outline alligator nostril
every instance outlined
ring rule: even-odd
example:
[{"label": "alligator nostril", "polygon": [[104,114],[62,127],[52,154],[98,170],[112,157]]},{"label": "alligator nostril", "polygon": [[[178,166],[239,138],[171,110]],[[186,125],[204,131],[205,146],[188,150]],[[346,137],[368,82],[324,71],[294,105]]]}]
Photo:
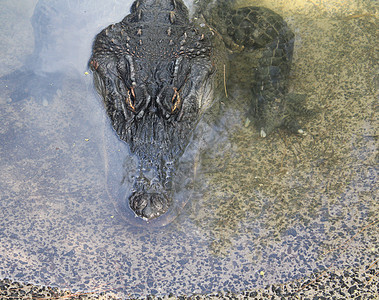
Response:
[{"label": "alligator nostril", "polygon": [[146,197],[143,197],[143,194],[134,194],[130,197],[129,201],[131,208],[135,211],[141,211],[147,206],[148,202]]},{"label": "alligator nostril", "polygon": [[166,213],[171,204],[170,199],[166,195],[158,193],[144,193],[141,192],[137,193],[133,193],[129,199],[129,203],[131,208],[139,217],[150,220],[158,217]]}]

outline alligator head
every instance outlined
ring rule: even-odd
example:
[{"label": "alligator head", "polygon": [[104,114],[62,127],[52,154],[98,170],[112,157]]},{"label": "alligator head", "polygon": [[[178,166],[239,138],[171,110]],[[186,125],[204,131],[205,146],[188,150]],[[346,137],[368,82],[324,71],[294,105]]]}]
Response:
[{"label": "alligator head", "polygon": [[145,219],[153,219],[165,213],[171,207],[173,196],[173,183],[172,178],[175,174],[176,164],[183,153],[202,113],[210,104],[212,97],[212,63],[210,57],[210,43],[207,35],[191,27],[185,5],[180,0],[156,0],[144,1],[134,2],[130,14],[121,22],[108,27],[98,34],[93,45],[93,52],[89,63],[94,75],[94,82],[98,92],[102,96],[108,116],[120,139],[128,144],[131,152],[138,157],[139,163],[138,173],[135,177],[134,187],[128,200],[130,207],[139,216]]}]

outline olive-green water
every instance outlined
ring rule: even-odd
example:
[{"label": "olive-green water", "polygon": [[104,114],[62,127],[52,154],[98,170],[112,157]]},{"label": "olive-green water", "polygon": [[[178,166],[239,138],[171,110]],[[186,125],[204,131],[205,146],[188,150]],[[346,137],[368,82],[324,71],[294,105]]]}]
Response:
[{"label": "olive-green water", "polygon": [[[374,0],[297,0],[237,1],[240,6],[249,4],[265,6],[282,15],[296,35],[294,56],[289,91],[307,95],[306,106],[315,113],[301,120],[307,136],[290,135],[280,130],[263,139],[253,127],[234,115],[237,125],[201,154],[201,166],[189,201],[176,219],[167,226],[155,229],[129,225],[117,212],[107,190],[108,173],[105,132],[110,133],[101,103],[93,88],[91,75],[85,72],[93,37],[104,27],[128,14],[131,1],[49,1],[41,1],[35,19],[30,23],[37,1],[5,1],[0,2],[0,76],[8,76],[9,80],[0,81],[0,277],[82,291],[112,291],[122,297],[152,294],[186,294],[222,291],[240,291],[303,278],[324,270],[371,266],[377,260],[379,237],[378,225],[379,205],[377,199],[377,127],[378,92],[377,35],[378,13]],[[25,66],[41,76],[33,79],[25,73],[13,73]],[[32,55],[36,48],[40,59]]]}]

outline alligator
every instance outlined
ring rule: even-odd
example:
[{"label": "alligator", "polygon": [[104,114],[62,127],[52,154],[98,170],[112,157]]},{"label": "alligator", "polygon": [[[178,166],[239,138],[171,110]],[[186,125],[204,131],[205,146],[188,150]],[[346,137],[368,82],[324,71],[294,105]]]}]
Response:
[{"label": "alligator", "polygon": [[280,15],[264,7],[252,7],[234,8],[232,1],[222,0],[216,1],[206,0],[197,2],[195,12],[191,18],[188,10],[182,0],[136,0],[132,5],[130,13],[120,22],[106,27],[95,38],[89,65],[93,73],[94,83],[97,91],[101,96],[111,124],[120,139],[128,144],[131,152],[140,161],[132,190],[126,200],[137,216],[147,221],[160,217],[168,211],[173,201],[173,179],[178,161],[190,141],[191,136],[202,115],[215,107],[215,102],[223,98],[227,100],[225,90],[225,78],[233,78],[229,66],[231,56],[258,52],[256,64],[251,66],[252,81],[250,88],[252,92],[250,111],[260,135],[264,137],[278,127],[284,126],[297,133],[304,133],[296,122],[286,115],[286,102],[287,84],[293,53],[294,35]]}]

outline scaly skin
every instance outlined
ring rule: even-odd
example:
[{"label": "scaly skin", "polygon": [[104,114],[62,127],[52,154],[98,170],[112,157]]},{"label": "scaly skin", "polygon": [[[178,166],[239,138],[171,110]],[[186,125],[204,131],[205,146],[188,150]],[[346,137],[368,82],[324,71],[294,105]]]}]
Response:
[{"label": "scaly skin", "polygon": [[190,140],[191,135],[202,114],[213,106],[213,99],[217,98],[214,93],[223,94],[223,76],[232,76],[224,73],[228,68],[228,53],[233,50],[238,52],[260,50],[262,54],[258,62],[258,68],[254,70],[256,79],[252,86],[255,96],[252,100],[252,106],[257,118],[257,124],[263,136],[284,122],[284,100],[286,77],[288,76],[293,47],[293,35],[280,16],[267,9],[253,7],[236,10],[221,0],[215,5],[210,1],[201,1],[195,19],[190,23],[187,9],[181,0],[136,0],[131,9],[131,13],[120,22],[109,26],[98,34],[93,45],[93,52],[89,63],[94,75],[94,80],[98,93],[102,96],[108,116],[120,139],[128,143],[131,152],[139,158],[139,169],[129,200],[130,206],[138,216],[148,220],[159,217],[166,212],[172,204],[172,178],[175,174],[176,163]]}]

